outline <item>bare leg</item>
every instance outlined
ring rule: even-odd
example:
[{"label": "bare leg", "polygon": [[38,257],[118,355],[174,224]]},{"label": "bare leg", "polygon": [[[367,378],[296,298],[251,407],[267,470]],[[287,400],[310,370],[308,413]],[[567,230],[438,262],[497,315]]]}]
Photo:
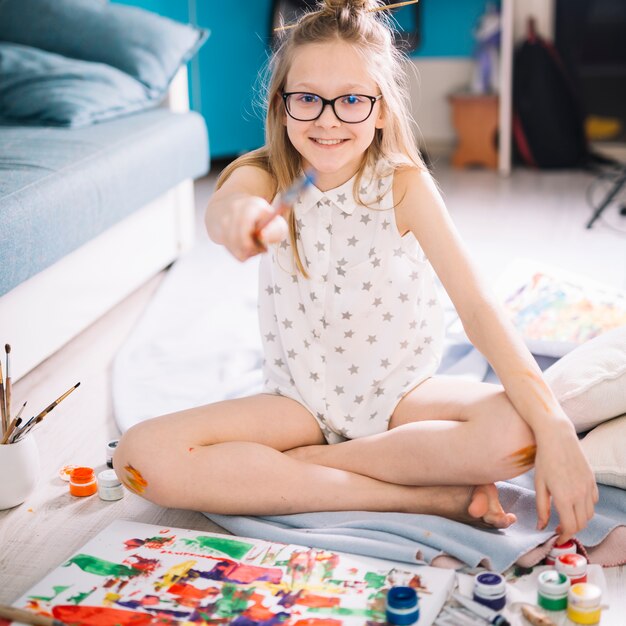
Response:
[{"label": "bare leg", "polygon": [[388,483],[348,471],[301,461],[282,453],[283,450],[322,443],[323,438],[316,422],[307,410],[293,400],[272,395],[262,395],[249,398],[219,403],[143,422],[129,430],[121,440],[114,457],[114,466],[121,480],[136,493],[161,505],[227,514],[278,514],[327,510],[361,510],[429,513],[467,521],[481,520],[498,527],[506,527],[515,519],[502,511],[493,486],[418,487]]},{"label": "bare leg", "polygon": [[312,446],[287,452],[294,458],[358,473],[391,483],[416,485],[480,485],[511,478],[531,468],[534,460],[534,439],[531,430],[517,413],[500,386],[442,377],[436,377],[426,381],[407,394],[397,406],[386,432],[330,446]]}]

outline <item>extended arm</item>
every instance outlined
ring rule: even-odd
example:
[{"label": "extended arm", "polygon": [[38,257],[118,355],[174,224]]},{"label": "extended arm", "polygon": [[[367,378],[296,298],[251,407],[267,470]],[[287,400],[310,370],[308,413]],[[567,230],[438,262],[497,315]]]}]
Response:
[{"label": "extended arm", "polygon": [[[271,176],[259,167],[245,165],[234,170],[230,176],[212,196],[205,211],[205,223],[209,237],[215,242],[224,245],[238,260],[243,261],[264,251],[256,242],[254,236],[257,224],[267,215],[273,212],[270,202],[274,194],[275,187]],[[283,217],[277,216],[261,231],[260,238],[266,243],[274,243],[282,240],[287,235],[287,225]]]},{"label": "extended arm", "polygon": [[396,211],[401,232],[411,231],[419,241],[455,306],[469,340],[487,359],[498,376],[511,402],[533,431],[537,444],[535,485],[537,493],[538,527],[543,528],[548,523],[551,495],[560,517],[561,540],[566,540],[585,526],[592,515],[598,495],[592,471],[582,452],[573,426],[545,381],[537,364],[504,312],[481,280],[429,174],[408,168],[398,173],[394,185],[394,197],[400,199]]}]

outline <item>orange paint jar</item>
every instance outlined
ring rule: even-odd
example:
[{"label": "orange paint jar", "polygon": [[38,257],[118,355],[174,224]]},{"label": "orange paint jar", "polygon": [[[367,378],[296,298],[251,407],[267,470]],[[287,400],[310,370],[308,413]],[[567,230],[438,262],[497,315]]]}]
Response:
[{"label": "orange paint jar", "polygon": [[94,495],[97,491],[97,483],[94,471],[92,468],[86,467],[77,467],[72,470],[70,474],[69,486],[70,492],[72,495],[80,497]]}]

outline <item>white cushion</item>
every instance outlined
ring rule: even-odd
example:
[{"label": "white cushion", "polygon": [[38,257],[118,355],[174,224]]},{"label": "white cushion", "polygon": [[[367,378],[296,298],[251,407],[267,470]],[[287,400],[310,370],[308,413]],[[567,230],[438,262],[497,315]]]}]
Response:
[{"label": "white cushion", "polygon": [[626,415],[601,424],[592,430],[581,442],[582,448],[594,471],[597,482],[626,489]]},{"label": "white cushion", "polygon": [[576,348],[543,372],[545,379],[554,392],[565,412],[573,422],[577,432],[584,432],[605,421],[626,413],[626,325],[606,332]]}]

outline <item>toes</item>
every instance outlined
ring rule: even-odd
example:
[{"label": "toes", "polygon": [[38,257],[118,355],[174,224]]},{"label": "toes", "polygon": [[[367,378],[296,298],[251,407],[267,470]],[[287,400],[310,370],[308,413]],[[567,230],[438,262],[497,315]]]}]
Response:
[{"label": "toes", "polygon": [[490,526],[501,529],[506,528],[515,522],[517,518],[514,514],[505,512],[500,503],[496,486],[492,484],[477,486],[473,491],[468,509],[468,513],[474,518],[481,520]]}]

